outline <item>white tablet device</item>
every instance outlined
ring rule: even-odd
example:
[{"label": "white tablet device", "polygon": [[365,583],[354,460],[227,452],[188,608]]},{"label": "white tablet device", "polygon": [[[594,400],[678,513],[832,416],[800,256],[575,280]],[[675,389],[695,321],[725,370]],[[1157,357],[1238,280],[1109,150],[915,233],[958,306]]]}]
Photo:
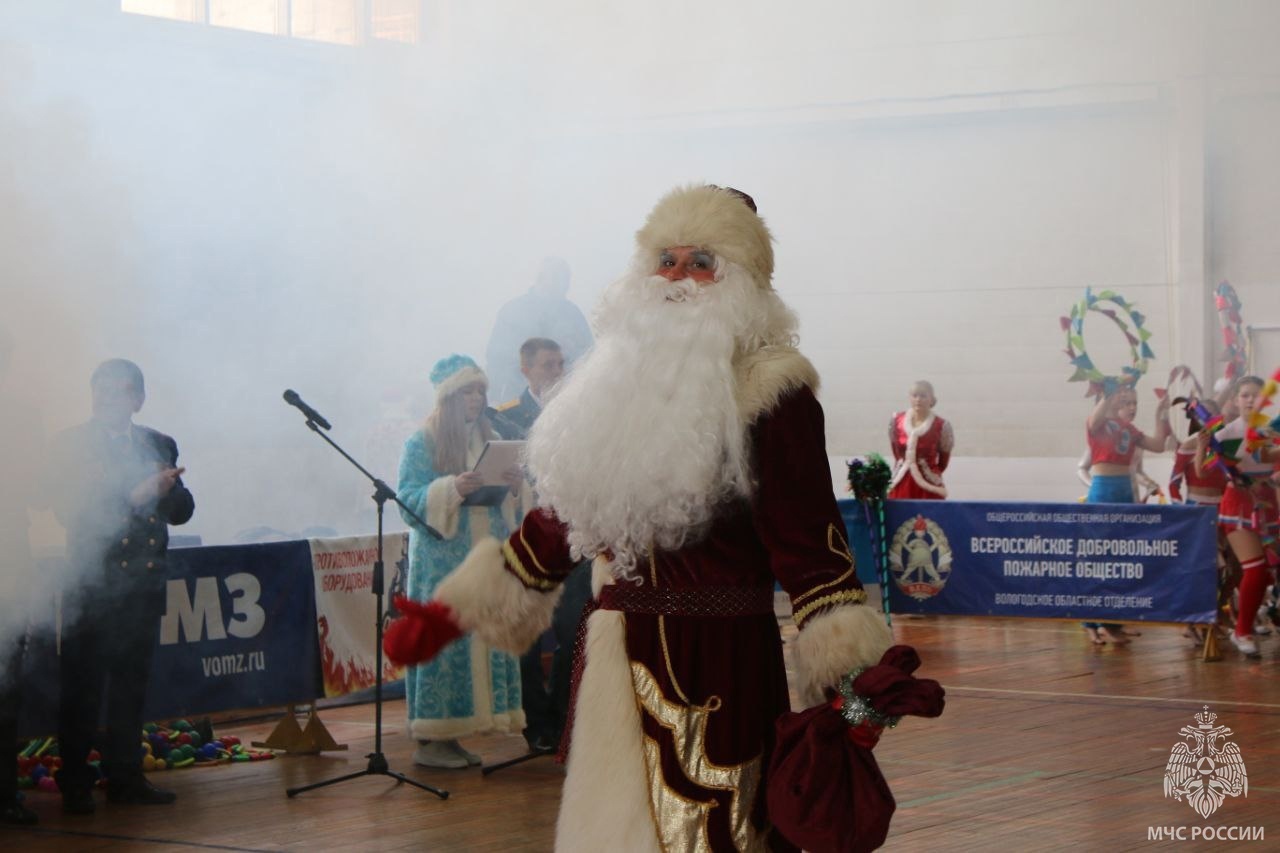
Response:
[{"label": "white tablet device", "polygon": [[493,486],[506,485],[503,475],[509,468],[520,465],[520,457],[526,442],[518,440],[494,440],[487,442],[473,470],[481,475],[485,486]]}]

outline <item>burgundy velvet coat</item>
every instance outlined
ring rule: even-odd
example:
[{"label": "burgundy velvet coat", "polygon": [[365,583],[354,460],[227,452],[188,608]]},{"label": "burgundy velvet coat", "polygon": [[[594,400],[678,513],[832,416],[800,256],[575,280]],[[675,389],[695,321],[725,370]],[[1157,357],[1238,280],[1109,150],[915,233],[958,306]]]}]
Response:
[{"label": "burgundy velvet coat", "polygon": [[[652,813],[660,842],[671,849],[796,849],[771,831],[765,805],[765,773],[773,745],[775,720],[790,707],[778,623],[770,607],[732,615],[635,612],[624,605],[625,642],[643,735]],[[796,623],[801,628],[817,614],[864,601],[833,493],[825,450],[823,412],[812,392],[804,386],[791,390],[749,427],[757,486],[752,497],[724,507],[700,541],[676,551],[658,551],[643,569],[644,588],[661,591],[690,591],[710,609],[733,610],[741,596],[768,602],[776,579],[790,598]],[[544,509],[531,513],[503,547],[506,569],[531,590],[551,590],[573,567],[562,524]],[[594,696],[578,692],[574,718],[590,713]],[[586,758],[571,752],[571,762]]]}]

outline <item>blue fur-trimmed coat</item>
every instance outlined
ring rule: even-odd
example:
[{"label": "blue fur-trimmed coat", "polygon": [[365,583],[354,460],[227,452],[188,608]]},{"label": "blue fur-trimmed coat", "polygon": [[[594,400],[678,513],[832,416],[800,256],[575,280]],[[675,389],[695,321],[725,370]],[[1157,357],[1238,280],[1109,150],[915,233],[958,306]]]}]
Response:
[{"label": "blue fur-trimmed coat", "polygon": [[[450,645],[431,663],[411,667],[406,676],[406,698],[411,736],[419,740],[456,738],[489,731],[520,731],[526,726],[521,703],[519,663],[515,656],[491,648],[475,635],[469,635]],[[424,429],[416,432],[406,441],[399,470],[398,497],[446,538],[436,541],[408,516],[404,519],[410,526],[410,562],[406,593],[412,599],[425,602],[432,598],[440,581],[460,563],[475,543],[489,536],[505,538],[514,526],[514,500],[509,496],[501,505],[492,507],[465,507],[454,486],[455,475],[442,474],[434,468],[435,438]],[[484,445],[477,428],[470,431],[467,458],[468,466],[474,465]]]}]

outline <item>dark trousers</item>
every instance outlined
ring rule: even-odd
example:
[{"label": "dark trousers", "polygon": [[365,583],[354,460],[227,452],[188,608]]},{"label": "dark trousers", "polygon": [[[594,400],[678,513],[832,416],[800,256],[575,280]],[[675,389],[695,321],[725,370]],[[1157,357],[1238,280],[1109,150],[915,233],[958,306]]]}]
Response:
[{"label": "dark trousers", "polygon": [[[58,732],[63,767],[57,778],[62,791],[90,789],[97,775],[85,762],[95,742],[101,751],[103,772],[115,782],[126,783],[140,775],[143,707],[163,598],[162,580],[158,576],[126,577],[119,573],[114,583],[84,590],[64,600],[64,627],[62,635],[60,665],[61,697]],[[106,736],[95,737],[104,701],[106,709]],[[66,610],[70,599],[72,612]]]},{"label": "dark trousers", "polygon": [[0,806],[13,802],[17,794],[17,772],[16,767],[18,752],[18,719],[23,651],[26,637],[20,637],[8,650],[0,670]]},{"label": "dark trousers", "polygon": [[544,735],[554,741],[561,733],[567,715],[575,640],[583,609],[590,597],[591,566],[588,560],[577,565],[564,582],[562,595],[553,614],[551,630],[556,645],[553,653],[549,689],[542,667],[542,638],[520,658],[523,703],[527,722],[526,735]]}]

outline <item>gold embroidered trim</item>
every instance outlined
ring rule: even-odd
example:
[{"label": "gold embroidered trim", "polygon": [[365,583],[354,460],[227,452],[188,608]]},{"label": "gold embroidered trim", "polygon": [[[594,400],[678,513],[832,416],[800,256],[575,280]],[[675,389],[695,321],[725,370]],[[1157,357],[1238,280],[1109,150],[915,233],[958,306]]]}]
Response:
[{"label": "gold embroidered trim", "polygon": [[[855,570],[854,565],[855,561],[843,535],[833,523],[829,523],[827,533],[827,546],[832,553],[849,560],[850,568],[834,580],[821,584],[796,597],[792,600],[793,610],[804,601],[818,594],[824,590],[841,585],[853,575]],[[799,613],[807,613],[808,609],[800,608]],[[797,624],[801,617],[796,616]]]},{"label": "gold embroidered trim", "polygon": [[698,801],[687,798],[666,784],[662,770],[660,745],[646,734],[643,742],[645,759],[648,769],[650,811],[663,853],[675,851],[687,851],[691,853],[712,853],[707,830],[709,813],[717,804],[715,800]]},{"label": "gold embroidered trim", "polygon": [[669,678],[676,693],[680,700],[688,704],[690,701],[681,688],[677,680],[674,672],[665,631],[665,616],[658,616],[658,623],[661,647]]},{"label": "gold embroidered trim", "polygon": [[540,563],[533,548],[530,547],[525,538],[522,524],[518,530],[520,541],[529,555],[536,569],[545,576],[552,574],[546,570]]},{"label": "gold embroidered trim", "polygon": [[847,590],[820,597],[793,612],[793,620],[799,628],[803,623],[815,610],[834,604],[864,604],[866,600],[866,594],[864,590]]},{"label": "gold embroidered trim", "polygon": [[[659,614],[658,621],[660,643],[665,664],[671,683],[678,697],[687,704],[691,703],[680,686],[674,672],[665,630],[665,617]],[[656,562],[651,548],[649,555],[651,582],[653,589],[657,590],[656,567]]]},{"label": "gold embroidered trim", "polygon": [[[672,734],[675,755],[685,778],[704,789],[732,791],[728,819],[735,848],[741,851],[760,850],[764,840],[751,822],[751,811],[756,799],[761,777],[761,759],[759,755],[741,764],[724,766],[713,763],[706,752],[706,729],[710,715],[719,709],[720,703],[716,697],[705,706],[681,705],[667,700],[653,675],[643,664],[631,661],[631,669],[636,698],[644,711]],[[661,768],[659,746],[646,737],[646,757],[650,764],[650,801],[658,817],[656,823],[663,848],[675,850],[702,849],[698,844],[703,841],[707,814],[714,805],[714,800],[699,810],[698,803],[680,795],[665,784]]]},{"label": "gold embroidered trim", "polygon": [[555,589],[555,583],[537,578],[529,573],[508,541],[503,541],[502,546],[502,551],[505,559],[512,570],[526,587],[547,591]]},{"label": "gold embroidered trim", "polygon": [[810,597],[815,595],[826,589],[837,586],[842,584],[853,575],[855,569],[851,568],[832,581],[817,586],[793,599],[793,607],[800,604]]},{"label": "gold embroidered trim", "polygon": [[[849,562],[851,567],[855,565],[855,561],[850,548],[843,534],[839,531],[834,523],[829,523],[827,532],[828,548],[837,555],[845,557]],[[838,549],[834,546],[837,539],[841,547]]]}]

